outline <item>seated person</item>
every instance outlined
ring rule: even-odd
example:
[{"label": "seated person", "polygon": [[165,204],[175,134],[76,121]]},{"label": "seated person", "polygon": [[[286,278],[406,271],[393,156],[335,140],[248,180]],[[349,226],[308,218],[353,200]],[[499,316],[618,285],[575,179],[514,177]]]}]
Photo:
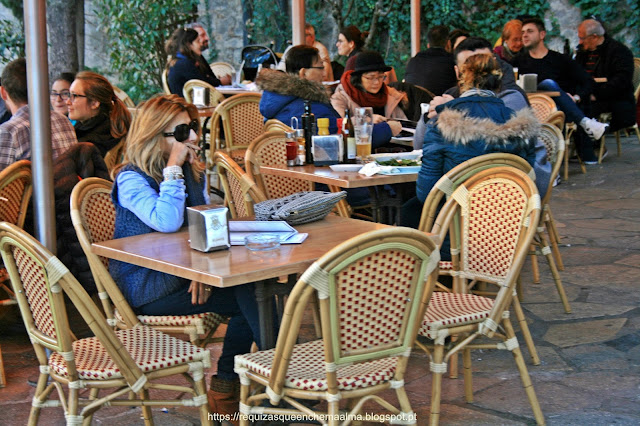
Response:
[{"label": "seated person", "polygon": [[[416,191],[417,197],[408,201],[402,208],[402,225],[417,228],[419,223],[424,201],[436,182],[451,169],[467,160],[485,154],[500,152],[515,154],[524,158],[533,166],[535,159],[534,141],[538,133],[540,124],[529,108],[516,112],[506,106],[494,93],[499,90],[502,73],[496,59],[490,54],[475,54],[466,59],[460,70],[460,98],[451,101],[436,107],[437,119],[429,123],[424,139],[422,166],[417,178]],[[450,254],[443,244],[442,254],[444,258]]]},{"label": "seated person", "polygon": [[604,27],[597,20],[589,19],[582,22],[578,28],[578,35],[581,42],[575,59],[587,72],[593,78],[603,77],[608,80],[604,83],[594,83],[589,102],[585,102],[584,112],[591,116],[596,116],[607,111],[613,114],[609,128],[613,131],[633,126],[636,121],[635,112],[635,102],[633,81],[634,65],[633,54],[626,46],[606,35]]},{"label": "seated person", "polygon": [[70,120],[75,120],[75,131],[79,142],[92,142],[99,150],[103,158],[108,151],[115,147],[126,134],[131,122],[131,114],[123,102],[117,97],[111,84],[104,76],[88,71],[79,72],[70,87],[70,96],[67,102]]},{"label": "seated person", "polygon": [[[112,196],[116,208],[115,239],[154,232],[175,232],[186,224],[186,207],[208,204],[203,165],[198,159],[199,119],[197,108],[176,95],[161,95],[146,101],[139,109],[126,140],[124,161],[114,170],[115,179]],[[238,379],[233,369],[235,355],[249,352],[252,342],[260,342],[256,302],[252,285],[217,288],[127,263],[112,260],[109,265],[111,274],[128,302],[137,314],[158,316],[169,315],[188,315],[206,312],[214,312],[230,317],[221,357],[218,362],[217,376],[212,377],[209,401],[211,410],[220,414],[231,414],[237,411],[238,401],[233,391]]]},{"label": "seated person", "polygon": [[427,35],[428,42],[426,50],[418,52],[407,64],[405,75],[405,81],[424,88],[436,95],[441,95],[448,89],[456,84],[456,76],[454,70],[454,60],[453,55],[445,50],[449,31],[447,26],[443,25],[437,25],[430,28]]},{"label": "seated person", "polygon": [[345,72],[342,76],[340,84],[331,98],[331,105],[343,117],[345,109],[349,108],[352,117],[355,117],[355,109],[359,107],[372,107],[374,114],[374,125],[372,139],[372,152],[389,143],[390,139],[400,133],[402,129],[401,123],[393,119],[408,119],[401,106],[402,102],[408,102],[405,94],[384,84],[386,77],[384,73],[392,68],[385,64],[381,55],[374,51],[364,51],[356,56],[355,69]]},{"label": "seated person", "polygon": [[462,42],[466,38],[470,37],[470,33],[466,30],[457,28],[457,29],[452,30],[449,34],[447,39],[447,43],[445,47],[446,51],[453,53],[458,44]]},{"label": "seated person", "polygon": [[217,87],[223,83],[215,76],[206,60],[202,55],[203,47],[203,40],[195,29],[187,28],[177,28],[165,46],[165,50],[169,58],[169,60],[166,67],[168,71],[167,80],[171,93],[175,94],[179,96],[183,96],[183,88],[185,83],[190,80],[195,79],[201,80]]},{"label": "seated person", "polygon": [[522,22],[517,19],[509,21],[504,25],[501,36],[502,44],[494,48],[494,52],[498,55],[499,58],[509,63],[511,63],[516,54],[520,52],[523,46],[522,39]]},{"label": "seated person", "polygon": [[[597,164],[593,141],[598,140],[602,137],[608,125],[586,116],[578,103],[589,99],[592,89],[591,79],[582,68],[569,58],[561,53],[550,50],[546,47],[544,41],[546,34],[544,23],[539,18],[531,18],[523,20],[523,39],[524,51],[514,58],[513,65],[519,68],[519,75],[533,73],[538,75],[538,90],[547,91],[558,91],[560,95],[553,98],[558,109],[564,112],[566,117],[566,122],[572,122],[579,125],[576,140],[578,154],[586,164]],[[584,133],[585,138],[579,136]]]},{"label": "seated person", "polygon": [[339,55],[347,57],[347,60],[344,68],[344,72],[355,69],[355,58],[363,49],[366,37],[368,36],[368,32],[362,33],[354,24],[340,29],[336,45]]},{"label": "seated person", "polygon": [[300,122],[304,109],[304,100],[311,100],[311,110],[316,118],[329,118],[330,125],[329,130],[332,134],[337,133],[336,119],[341,116],[333,109],[326,90],[322,84],[324,73],[323,63],[316,48],[305,45],[298,45],[289,49],[286,58],[286,74],[280,71],[263,68],[256,80],[256,84],[263,92],[260,102],[260,113],[265,117],[265,121],[269,119],[277,119],[286,124],[290,124],[291,117],[297,117]]},{"label": "seated person", "polygon": [[[25,58],[19,58],[7,64],[2,72],[2,85],[0,89],[0,94],[8,109],[12,114],[10,119],[0,125],[0,172],[18,160],[31,160],[31,153],[30,111],[28,103],[27,67]],[[78,142],[72,125],[66,117],[52,110],[50,115],[51,125],[51,139],[52,159],[54,160]]]},{"label": "seated person", "polygon": [[[55,78],[51,87],[50,96],[51,106],[53,110],[63,115],[68,116],[69,112],[67,102],[70,93],[69,89],[75,78],[75,73],[67,72],[63,72]],[[75,122],[71,123],[75,125]]]}]

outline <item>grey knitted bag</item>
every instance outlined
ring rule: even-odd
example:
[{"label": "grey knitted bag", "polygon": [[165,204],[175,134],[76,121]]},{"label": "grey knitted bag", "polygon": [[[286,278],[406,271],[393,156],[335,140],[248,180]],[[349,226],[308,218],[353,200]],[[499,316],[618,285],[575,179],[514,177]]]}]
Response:
[{"label": "grey knitted bag", "polygon": [[326,217],[338,202],[346,197],[346,191],[337,192],[337,193],[317,191],[311,191],[296,193],[288,196],[276,199],[264,201],[254,205],[254,209],[256,220],[283,220],[292,225],[298,225],[320,220]]}]

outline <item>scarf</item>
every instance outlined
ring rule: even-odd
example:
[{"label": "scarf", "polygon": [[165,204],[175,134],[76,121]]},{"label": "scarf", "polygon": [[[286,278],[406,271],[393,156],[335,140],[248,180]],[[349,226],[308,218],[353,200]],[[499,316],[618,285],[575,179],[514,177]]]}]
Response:
[{"label": "scarf", "polygon": [[344,72],[341,78],[341,83],[348,96],[358,105],[362,107],[372,107],[374,108],[385,107],[387,103],[388,93],[388,86],[383,82],[381,89],[378,93],[372,94],[363,90],[359,89],[352,85],[350,81],[353,70],[348,71]]}]

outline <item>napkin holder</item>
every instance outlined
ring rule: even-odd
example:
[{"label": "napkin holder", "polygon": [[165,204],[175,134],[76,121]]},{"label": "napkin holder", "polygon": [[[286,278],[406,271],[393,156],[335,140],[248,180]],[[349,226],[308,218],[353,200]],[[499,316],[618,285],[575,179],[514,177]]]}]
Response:
[{"label": "napkin holder", "polygon": [[342,157],[342,135],[325,135],[321,136],[312,136],[312,144],[314,164],[320,166],[339,164]]},{"label": "napkin holder", "polygon": [[192,94],[193,104],[197,106],[209,106],[209,89],[204,87],[198,86],[194,86]]},{"label": "napkin holder", "polygon": [[204,206],[190,207],[187,208],[187,214],[189,226],[190,245],[192,249],[204,252],[227,249],[231,246],[229,231],[228,218],[229,212],[228,208],[221,205],[202,205]]}]

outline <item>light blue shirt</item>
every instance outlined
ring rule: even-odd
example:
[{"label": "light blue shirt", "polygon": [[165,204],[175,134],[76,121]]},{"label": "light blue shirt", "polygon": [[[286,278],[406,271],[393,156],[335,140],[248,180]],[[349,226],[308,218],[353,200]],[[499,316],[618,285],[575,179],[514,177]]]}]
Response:
[{"label": "light blue shirt", "polygon": [[[133,171],[123,171],[117,175],[118,193],[118,200],[121,206],[131,211],[148,226],[159,232],[175,232],[183,226],[186,197],[186,188],[183,179],[161,181],[160,186],[160,193],[156,192],[149,184],[143,176]],[[211,202],[207,192],[208,185],[205,179],[204,196],[207,203]]]}]

